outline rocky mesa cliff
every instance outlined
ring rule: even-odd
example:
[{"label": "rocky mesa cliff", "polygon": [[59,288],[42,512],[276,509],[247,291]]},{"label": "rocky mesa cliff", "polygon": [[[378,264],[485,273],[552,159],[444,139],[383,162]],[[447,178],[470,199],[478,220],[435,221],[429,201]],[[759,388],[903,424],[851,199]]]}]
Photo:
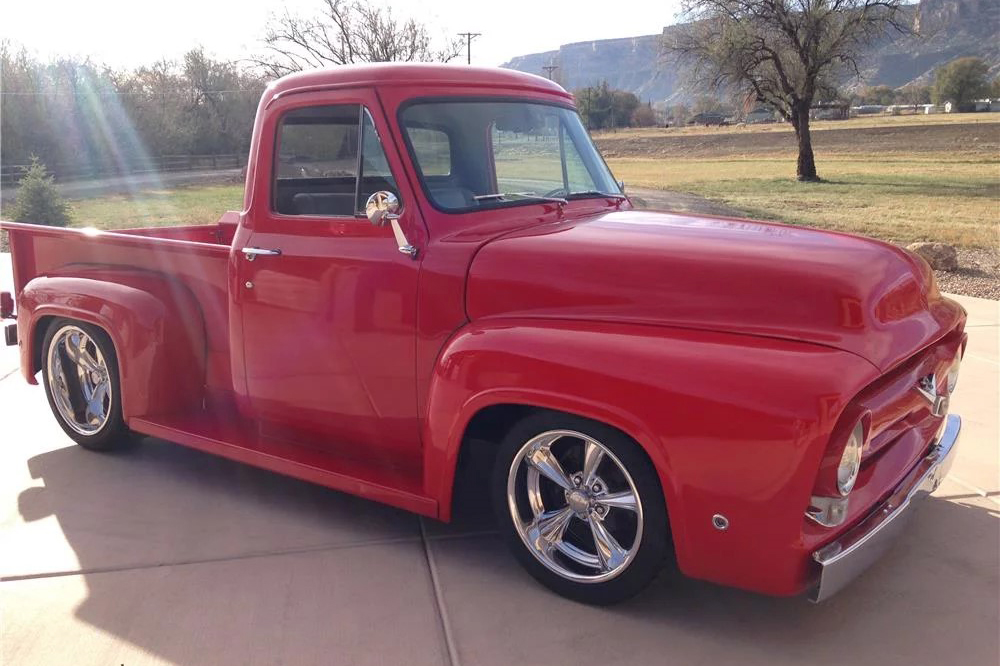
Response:
[{"label": "rocky mesa cliff", "polygon": [[[864,85],[885,85],[900,87],[912,82],[929,83],[936,68],[955,58],[969,55],[983,57],[992,65],[991,76],[1000,75],[1000,0],[921,0],[920,4],[906,8],[920,36],[888,35],[872,46],[865,58],[861,81],[849,80],[844,82],[848,88]],[[667,26],[658,34],[566,44],[555,50],[516,57],[502,66],[526,72],[544,74],[543,66],[558,65],[555,77],[565,88],[572,90],[606,81],[611,87],[633,92],[643,101],[676,103],[689,100],[697,91],[679,75],[677,66],[664,57],[661,48],[665,36],[679,26]]]}]

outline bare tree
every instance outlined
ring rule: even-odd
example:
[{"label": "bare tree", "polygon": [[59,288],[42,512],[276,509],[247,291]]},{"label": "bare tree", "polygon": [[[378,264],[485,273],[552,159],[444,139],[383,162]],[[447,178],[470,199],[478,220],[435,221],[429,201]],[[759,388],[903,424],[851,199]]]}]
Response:
[{"label": "bare tree", "polygon": [[458,56],[464,47],[459,39],[447,40],[436,49],[427,26],[413,19],[399,20],[392,15],[391,9],[380,7],[364,0],[322,0],[323,11],[315,17],[303,17],[287,12],[273,19],[264,36],[264,53],[250,59],[274,77],[306,69],[354,63],[399,61],[403,62],[430,61],[446,62]]},{"label": "bare tree", "polygon": [[864,48],[892,29],[906,35],[913,32],[906,19],[901,0],[685,0],[684,13],[692,22],[665,44],[666,50],[691,66],[691,74],[714,87],[751,95],[758,101],[772,106],[794,126],[798,142],[797,178],[804,181],[818,181],[810,134],[809,115],[813,101],[835,93],[832,84],[848,75],[860,76],[860,59]]}]

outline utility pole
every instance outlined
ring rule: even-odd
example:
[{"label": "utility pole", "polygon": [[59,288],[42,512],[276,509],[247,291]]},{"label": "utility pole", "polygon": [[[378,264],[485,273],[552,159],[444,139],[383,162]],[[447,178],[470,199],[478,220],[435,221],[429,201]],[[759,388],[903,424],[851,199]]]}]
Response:
[{"label": "utility pole", "polygon": [[471,64],[471,41],[475,38],[482,35],[481,33],[465,32],[463,33],[458,33],[460,37],[465,37],[467,42],[467,64]]},{"label": "utility pole", "polygon": [[559,69],[559,65],[549,65],[541,67],[546,73],[548,79],[554,80],[553,76],[553,72]]}]

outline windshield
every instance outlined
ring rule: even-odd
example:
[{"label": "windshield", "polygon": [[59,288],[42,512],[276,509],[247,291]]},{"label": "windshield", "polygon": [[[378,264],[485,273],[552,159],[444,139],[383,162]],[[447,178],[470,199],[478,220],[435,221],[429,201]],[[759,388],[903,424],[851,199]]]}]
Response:
[{"label": "windshield", "polygon": [[400,116],[412,157],[417,166],[425,190],[435,206],[447,212],[461,212],[550,200],[563,201],[576,198],[622,197],[621,191],[583,126],[577,113],[571,109],[541,103],[498,101],[455,101],[415,102],[404,109]]}]

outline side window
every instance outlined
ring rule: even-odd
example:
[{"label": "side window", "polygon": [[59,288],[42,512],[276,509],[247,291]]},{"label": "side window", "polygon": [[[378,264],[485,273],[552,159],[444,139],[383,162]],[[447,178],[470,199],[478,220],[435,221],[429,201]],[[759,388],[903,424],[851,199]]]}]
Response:
[{"label": "side window", "polygon": [[356,211],[360,214],[364,214],[367,201],[372,194],[378,191],[389,191],[398,196],[398,189],[391,173],[383,147],[368,110],[364,109],[362,115],[362,146],[361,177],[359,181],[358,196],[356,204]]},{"label": "side window", "polygon": [[358,128],[360,108],[357,104],[301,108],[291,111],[282,118],[278,131],[274,191],[274,207],[276,212],[288,215],[322,215],[353,216],[356,180],[358,165]]},{"label": "side window", "polygon": [[277,131],[273,192],[273,205],[275,212],[286,215],[307,215],[353,217],[363,210],[368,197],[373,192],[385,189],[398,193],[369,111],[358,105],[332,105],[302,108],[290,111],[282,118]]},{"label": "side window", "polygon": [[415,127],[407,127],[407,133],[420,168],[424,177],[447,177],[451,175],[451,146],[448,134],[442,130],[434,128],[414,126]]}]

